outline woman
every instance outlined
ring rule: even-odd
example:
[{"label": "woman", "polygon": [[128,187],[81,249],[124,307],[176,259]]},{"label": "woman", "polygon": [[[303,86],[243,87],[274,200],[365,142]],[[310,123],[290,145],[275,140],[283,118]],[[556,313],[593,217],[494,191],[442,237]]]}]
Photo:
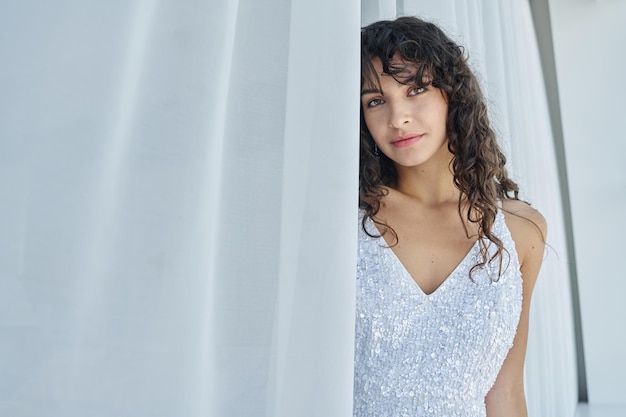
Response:
[{"label": "woman", "polygon": [[487,117],[487,110],[478,84],[461,49],[436,26],[416,18],[406,17],[375,23],[362,29],[360,198],[361,223],[359,241],[354,416],[421,416],[514,417],[527,415],[523,383],[523,372],[531,295],[543,257],[546,226],[543,216],[518,198],[518,186],[506,176],[505,161]]}]

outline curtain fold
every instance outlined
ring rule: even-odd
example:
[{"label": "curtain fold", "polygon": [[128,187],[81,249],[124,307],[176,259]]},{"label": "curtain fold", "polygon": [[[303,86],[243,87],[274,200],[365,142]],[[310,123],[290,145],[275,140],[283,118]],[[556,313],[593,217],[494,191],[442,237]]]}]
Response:
[{"label": "curtain fold", "polygon": [[274,395],[273,409],[267,416],[311,416],[352,415],[352,392],[356,247],[356,206],[358,199],[358,133],[360,56],[359,51],[359,2],[313,2],[302,1],[292,2],[289,42],[289,70],[287,83],[280,230],[281,234],[278,295],[274,325],[272,352],[276,364],[273,368],[269,386]]},{"label": "curtain fold", "polygon": [[15,416],[311,416],[350,415],[351,404],[358,147],[359,3],[305,0],[177,2],[149,0],[94,2],[28,0],[7,5],[0,17],[0,88],[0,149],[1,167],[0,316],[0,415]]}]

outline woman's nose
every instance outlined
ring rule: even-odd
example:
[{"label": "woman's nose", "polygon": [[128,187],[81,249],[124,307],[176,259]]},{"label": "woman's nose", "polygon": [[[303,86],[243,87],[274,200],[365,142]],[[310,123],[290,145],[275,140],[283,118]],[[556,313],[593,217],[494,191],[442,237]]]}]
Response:
[{"label": "woman's nose", "polygon": [[391,107],[389,122],[389,127],[399,129],[410,123],[411,119],[411,114],[409,110],[408,106],[400,104],[396,104]]}]

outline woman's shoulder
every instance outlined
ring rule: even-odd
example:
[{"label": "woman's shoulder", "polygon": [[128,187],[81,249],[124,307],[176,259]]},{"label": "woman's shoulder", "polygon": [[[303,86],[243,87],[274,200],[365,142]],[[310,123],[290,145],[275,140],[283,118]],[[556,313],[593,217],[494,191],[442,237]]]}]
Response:
[{"label": "woman's shoulder", "polygon": [[510,223],[517,228],[526,229],[531,229],[541,233],[545,237],[547,230],[547,223],[544,217],[540,212],[525,201],[512,199],[502,200],[502,207],[507,223]]},{"label": "woman's shoulder", "polygon": [[545,244],[548,230],[547,223],[543,215],[536,209],[524,201],[511,199],[506,199],[502,201],[502,208],[507,226],[516,245],[521,260],[527,256],[539,252],[535,249],[543,248]]}]

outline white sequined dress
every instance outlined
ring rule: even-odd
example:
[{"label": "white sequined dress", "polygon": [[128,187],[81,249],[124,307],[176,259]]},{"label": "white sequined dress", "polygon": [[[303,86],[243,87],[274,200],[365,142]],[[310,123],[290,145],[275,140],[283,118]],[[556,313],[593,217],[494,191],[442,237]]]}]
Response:
[{"label": "white sequined dress", "polygon": [[[436,291],[428,295],[422,291],[383,239],[370,237],[359,227],[359,254],[358,258],[354,398],[354,417],[482,417],[486,416],[484,398],[492,386],[514,339],[521,311],[522,297],[522,282],[515,246],[505,222],[503,212],[499,210],[493,226],[493,233],[502,240],[505,250],[503,254],[503,273],[499,276],[499,262],[475,270],[470,280],[469,271],[481,258],[477,242],[461,262]],[[372,234],[377,234],[377,229],[369,218],[365,225]],[[488,249],[493,253],[496,245],[490,244]]]}]

